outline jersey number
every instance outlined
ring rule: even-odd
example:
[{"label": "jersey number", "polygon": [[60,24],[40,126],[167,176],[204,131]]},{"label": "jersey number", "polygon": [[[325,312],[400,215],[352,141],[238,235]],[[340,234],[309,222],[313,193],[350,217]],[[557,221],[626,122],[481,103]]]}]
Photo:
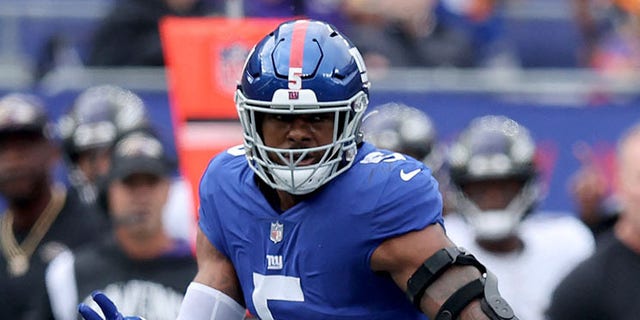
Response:
[{"label": "jersey number", "polygon": [[272,300],[295,301],[300,302],[304,301],[304,298],[300,282],[300,278],[278,275],[264,275],[256,273],[253,273],[254,290],[252,296],[252,300],[257,313],[260,319],[267,320],[274,320],[273,316],[268,308],[267,301]]},{"label": "jersey number", "polygon": [[371,164],[369,163],[375,164],[383,162],[393,162],[397,161],[406,160],[405,156],[399,153],[395,153],[387,154],[381,152],[376,151],[374,152],[368,153],[362,161],[361,159],[361,163],[366,164]]}]

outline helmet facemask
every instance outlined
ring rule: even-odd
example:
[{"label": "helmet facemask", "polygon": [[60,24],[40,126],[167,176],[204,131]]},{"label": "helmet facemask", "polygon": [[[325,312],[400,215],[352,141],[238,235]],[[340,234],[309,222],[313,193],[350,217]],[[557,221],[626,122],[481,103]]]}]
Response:
[{"label": "helmet facemask", "polygon": [[464,193],[460,187],[455,186],[452,193],[457,207],[465,219],[473,228],[477,239],[490,241],[504,239],[511,235],[516,234],[521,221],[530,211],[536,204],[540,196],[540,192],[539,183],[534,179],[524,181],[520,190],[503,209],[499,209],[481,210],[477,203],[472,200]]},{"label": "helmet facemask", "polygon": [[[329,24],[315,20],[302,19],[284,22],[258,42],[247,58],[236,93],[236,105],[242,127],[247,161],[255,173],[270,187],[297,195],[307,194],[317,189],[349,168],[354,161],[361,138],[360,125],[368,104],[369,80],[362,56],[346,37]],[[308,121],[315,122],[314,117],[323,114],[318,140],[312,146],[303,141],[289,141],[283,144],[272,141],[271,131],[262,134],[262,130],[271,130],[271,120],[279,121],[280,116],[285,121]],[[330,119],[327,114],[333,119],[332,127],[328,127]],[[261,119],[269,120],[265,126]]]},{"label": "helmet facemask", "polygon": [[[309,98],[294,102],[279,98],[288,92],[288,90],[278,90],[274,95],[274,102],[267,102],[247,99],[239,89],[236,94],[236,102],[243,130],[243,135],[248,163],[260,178],[270,187],[298,195],[310,193],[348,169],[353,163],[361,137],[359,133],[361,121],[368,103],[368,97],[364,91],[359,92],[346,101],[316,102],[313,90],[300,90],[300,95]],[[260,119],[266,114],[274,114],[286,116],[296,116],[318,114],[333,114],[333,130],[331,143],[310,148],[290,149],[277,148],[265,145],[263,138]],[[321,154],[319,161],[308,165],[299,165],[310,154]]]}]

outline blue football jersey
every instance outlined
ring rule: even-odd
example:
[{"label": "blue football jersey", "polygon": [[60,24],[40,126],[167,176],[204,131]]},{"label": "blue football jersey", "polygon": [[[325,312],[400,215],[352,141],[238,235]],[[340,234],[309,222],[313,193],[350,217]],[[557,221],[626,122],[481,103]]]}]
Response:
[{"label": "blue football jersey", "polygon": [[237,273],[248,309],[262,319],[427,319],[409,301],[405,295],[388,275],[373,272],[370,267],[370,258],[375,249],[387,239],[437,223],[442,224],[442,199],[430,170],[420,162],[397,153],[375,148],[366,142],[360,149],[352,167],[331,181],[312,196],[281,213],[273,209],[259,189],[241,147],[232,148],[214,158],[205,172],[200,184],[199,225],[212,244],[231,260]]}]

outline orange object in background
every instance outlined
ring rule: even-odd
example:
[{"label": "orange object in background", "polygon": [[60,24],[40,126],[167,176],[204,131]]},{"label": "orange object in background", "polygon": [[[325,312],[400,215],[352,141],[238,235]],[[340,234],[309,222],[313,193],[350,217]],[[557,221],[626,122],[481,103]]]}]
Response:
[{"label": "orange object in background", "polygon": [[[194,204],[193,208],[197,209],[199,205],[198,189],[200,180],[202,175],[212,158],[217,154],[232,146],[242,144],[242,130],[239,121],[195,121],[182,123],[180,127],[176,132],[176,147],[179,159],[181,173],[190,183],[192,188]],[[193,212],[196,216],[198,212]]]},{"label": "orange object in background", "polygon": [[168,17],[159,22],[166,66],[168,71],[168,86],[172,107],[178,120],[223,119],[236,119],[237,115],[233,99],[233,95],[245,61],[253,45],[284,20],[255,18],[235,19],[214,17],[210,18],[190,18]]},{"label": "orange object in background", "polygon": [[636,0],[615,0],[614,3],[616,3],[619,7],[623,9],[627,12],[634,15],[640,15],[640,1]]},{"label": "orange object in background", "polygon": [[255,43],[281,23],[284,19],[260,18],[232,19],[219,17],[195,18],[167,17],[160,22],[160,30],[167,70],[168,88],[172,115],[174,124],[176,147],[181,173],[192,186],[194,205],[194,209],[199,207],[198,189],[201,176],[211,159],[218,153],[234,145],[242,144],[242,133],[233,99],[237,82],[239,81],[245,60]]}]

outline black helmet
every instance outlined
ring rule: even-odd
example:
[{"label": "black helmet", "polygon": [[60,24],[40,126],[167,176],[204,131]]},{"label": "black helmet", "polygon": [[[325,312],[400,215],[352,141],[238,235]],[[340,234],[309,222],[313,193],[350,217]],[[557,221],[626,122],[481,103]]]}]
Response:
[{"label": "black helmet", "polygon": [[370,113],[365,118],[362,125],[362,130],[364,134],[364,140],[370,142],[379,148],[386,149],[406,154],[422,161],[430,167],[434,173],[440,169],[444,160],[444,152],[439,144],[437,144],[437,132],[432,120],[426,113],[416,108],[400,103],[391,102],[377,107]]},{"label": "black helmet", "polygon": [[[455,141],[450,148],[448,161],[450,178],[450,185],[453,189],[454,201],[458,210],[474,228],[476,232],[476,237],[487,239],[498,239],[514,232],[522,219],[537,203],[541,197],[537,171],[534,160],[535,154],[535,144],[527,129],[515,121],[504,116],[489,115],[474,119]],[[501,180],[512,179],[522,182],[522,187],[506,207],[499,210],[481,210],[474,201],[467,197],[462,190],[465,185],[469,183]]]},{"label": "black helmet", "polygon": [[75,162],[79,153],[92,149],[112,146],[118,136],[130,131],[149,128],[149,121],[145,105],[138,95],[128,90],[112,85],[101,85],[85,89],[75,100],[71,108],[58,122],[58,128],[60,135],[63,140],[65,152],[71,161]]}]

